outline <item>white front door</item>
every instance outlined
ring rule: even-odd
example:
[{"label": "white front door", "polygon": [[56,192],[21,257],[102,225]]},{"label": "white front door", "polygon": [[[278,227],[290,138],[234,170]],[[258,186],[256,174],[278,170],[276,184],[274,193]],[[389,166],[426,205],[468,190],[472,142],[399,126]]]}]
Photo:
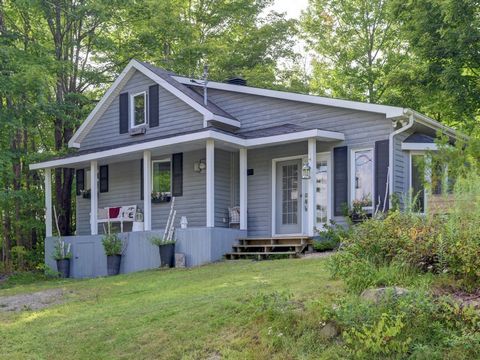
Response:
[{"label": "white front door", "polygon": [[302,186],[301,171],[302,164],[301,159],[295,159],[293,160],[281,161],[276,163],[276,172],[275,217],[275,222],[276,226],[275,231],[276,234],[300,234],[302,231],[302,209],[301,202]]},{"label": "white front door", "polygon": [[329,217],[329,197],[328,193],[329,189],[329,178],[328,176],[330,171],[329,168],[329,153],[324,153],[322,154],[317,154],[316,170],[314,174],[315,178],[316,198],[315,223],[318,230],[320,230],[327,224]]}]

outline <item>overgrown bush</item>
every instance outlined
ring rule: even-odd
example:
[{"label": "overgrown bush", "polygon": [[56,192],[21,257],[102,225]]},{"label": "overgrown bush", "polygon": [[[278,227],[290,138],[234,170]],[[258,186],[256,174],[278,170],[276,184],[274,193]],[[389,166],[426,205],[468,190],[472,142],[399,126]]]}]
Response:
[{"label": "overgrown bush", "polygon": [[314,237],[313,247],[317,251],[325,251],[332,250],[336,249],[343,240],[347,235],[349,230],[346,228],[338,224],[332,220],[330,220],[330,223],[325,225],[322,230],[317,230],[319,235]]},{"label": "overgrown bush", "polygon": [[[378,303],[374,303],[360,299],[356,296],[346,297],[333,307],[319,305],[325,322],[334,322],[341,332],[341,336],[351,356],[360,359],[408,358],[419,359],[442,359],[446,358],[465,359],[475,358],[480,352],[480,316],[470,307],[460,307],[448,298],[435,298],[423,292],[412,292],[399,298],[389,294]],[[448,355],[455,353],[458,357]]]}]

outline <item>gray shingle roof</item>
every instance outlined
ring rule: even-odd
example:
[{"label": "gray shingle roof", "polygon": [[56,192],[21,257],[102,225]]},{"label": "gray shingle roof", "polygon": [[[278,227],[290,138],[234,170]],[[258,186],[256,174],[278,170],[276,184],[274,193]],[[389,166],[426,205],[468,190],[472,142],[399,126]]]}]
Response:
[{"label": "gray shingle roof", "polygon": [[228,119],[237,120],[236,118],[222,109],[210,100],[207,101],[207,105],[205,107],[203,96],[198,93],[187,86],[175,80],[172,76],[176,76],[177,74],[165,70],[148,63],[136,60],[141,64],[153,72],[174,87],[211,112],[216,115],[228,118]]},{"label": "gray shingle roof", "polygon": [[269,127],[246,131],[240,131],[235,134],[246,139],[272,136],[285,134],[299,132],[308,130],[312,130],[312,128],[308,128],[293,124],[285,124]]}]

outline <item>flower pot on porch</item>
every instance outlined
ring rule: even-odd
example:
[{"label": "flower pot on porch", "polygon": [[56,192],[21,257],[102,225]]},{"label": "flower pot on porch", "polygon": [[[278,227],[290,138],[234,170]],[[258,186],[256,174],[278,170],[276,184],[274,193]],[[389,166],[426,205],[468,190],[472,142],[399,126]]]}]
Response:
[{"label": "flower pot on porch", "polygon": [[159,248],[160,255],[161,267],[174,267],[175,261],[175,245],[173,242],[172,244],[160,245]]},{"label": "flower pot on porch", "polygon": [[121,255],[108,255],[107,258],[107,274],[110,276],[119,274],[121,261]]},{"label": "flower pot on porch", "polygon": [[57,260],[57,270],[59,273],[61,278],[69,278],[70,276],[70,259],[59,259],[61,260]]}]

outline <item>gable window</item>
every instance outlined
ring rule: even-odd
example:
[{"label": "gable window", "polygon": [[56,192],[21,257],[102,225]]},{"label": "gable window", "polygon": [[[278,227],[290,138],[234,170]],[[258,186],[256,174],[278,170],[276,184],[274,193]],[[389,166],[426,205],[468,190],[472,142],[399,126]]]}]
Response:
[{"label": "gable window", "polygon": [[168,158],[163,160],[156,160],[152,161],[152,192],[156,195],[171,195],[171,162]]},{"label": "gable window", "polygon": [[146,92],[142,92],[131,95],[131,106],[130,127],[133,128],[147,124],[146,123],[147,114],[146,99]]},{"label": "gable window", "polygon": [[351,192],[352,204],[355,203],[361,205],[364,210],[373,210],[372,203],[373,205],[373,185],[374,177],[373,154],[373,149],[364,149],[360,150],[352,150],[351,167]]}]

